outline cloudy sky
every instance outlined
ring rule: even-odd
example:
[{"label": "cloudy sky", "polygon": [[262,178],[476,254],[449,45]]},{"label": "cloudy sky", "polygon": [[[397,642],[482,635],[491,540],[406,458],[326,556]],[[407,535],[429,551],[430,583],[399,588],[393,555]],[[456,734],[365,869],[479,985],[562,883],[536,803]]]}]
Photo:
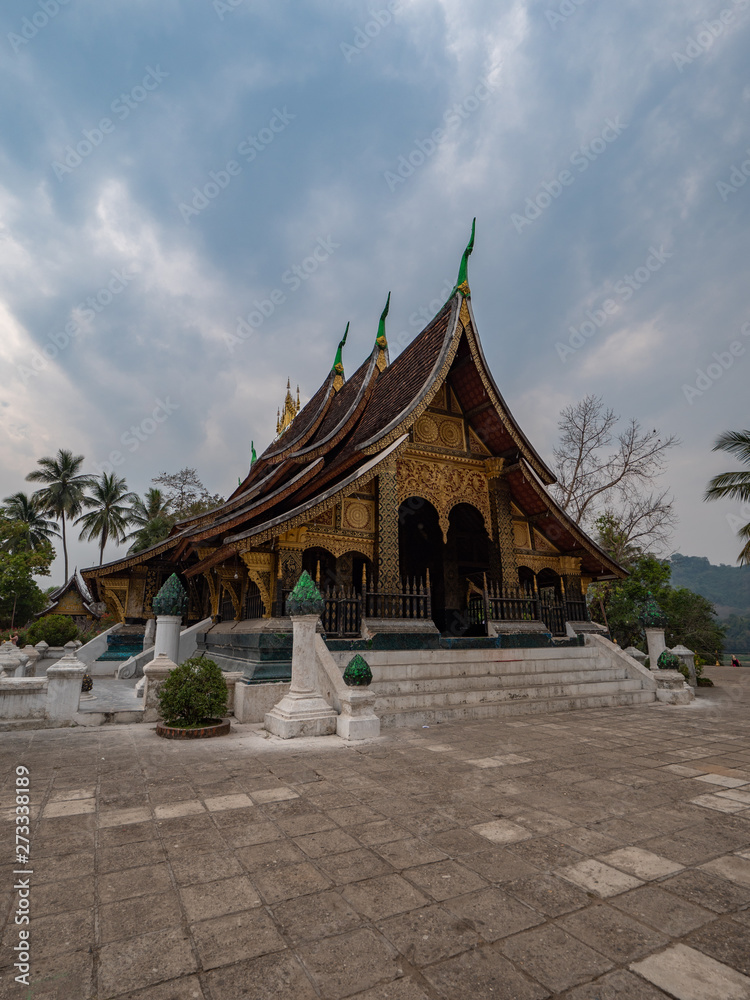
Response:
[{"label": "cloudy sky", "polygon": [[[397,353],[448,295],[474,214],[479,220],[470,271],[475,313],[488,360],[512,409],[542,454],[550,460],[560,408],[594,391],[619,413],[683,439],[667,470],[680,518],[674,549],[733,564],[738,548],[731,521],[741,509],[700,502],[707,478],[733,462],[710,451],[713,439],[726,428],[746,428],[750,362],[748,242],[750,152],[747,1],[633,0],[616,5],[590,0],[336,0],[108,0],[9,0],[0,11],[0,360],[0,498],[19,489],[38,458],[65,446],[85,455],[89,472],[111,462],[139,493],[158,472],[194,465],[210,490],[227,495],[247,470],[251,438],[260,452],[271,439],[288,376],[307,398],[325,377],[347,320],[352,324],[344,361],[350,373],[370,350],[387,291],[393,290],[388,336]],[[75,542],[70,555],[80,566],[96,562],[96,547]]]}]

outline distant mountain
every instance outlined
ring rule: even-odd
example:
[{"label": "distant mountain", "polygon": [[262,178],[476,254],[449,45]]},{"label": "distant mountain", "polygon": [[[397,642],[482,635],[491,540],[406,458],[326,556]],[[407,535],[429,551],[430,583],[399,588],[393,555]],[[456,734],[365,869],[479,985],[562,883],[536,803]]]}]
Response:
[{"label": "distant mountain", "polygon": [[668,561],[672,572],[671,582],[673,587],[685,587],[703,596],[714,603],[720,617],[725,618],[732,614],[745,615],[750,613],[750,566],[713,565],[706,557],[694,557],[675,554]]}]

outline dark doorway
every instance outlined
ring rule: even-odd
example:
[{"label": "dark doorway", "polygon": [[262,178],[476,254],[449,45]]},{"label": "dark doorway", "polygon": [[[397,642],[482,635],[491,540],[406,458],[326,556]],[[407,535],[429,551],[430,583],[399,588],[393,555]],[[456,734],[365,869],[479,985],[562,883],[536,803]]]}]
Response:
[{"label": "dark doorway", "polygon": [[327,550],[320,547],[307,548],[303,553],[302,566],[309,574],[323,592],[340,585],[336,570],[336,558]]},{"label": "dark doorway", "polygon": [[438,628],[442,629],[444,622],[445,595],[443,575],[443,557],[444,545],[437,510],[427,501],[418,497],[410,497],[399,507],[399,537],[400,575],[404,585],[422,582],[426,583],[428,571],[432,596],[432,608],[433,618]]},{"label": "dark doorway", "polygon": [[489,540],[482,515],[476,508],[469,504],[462,503],[455,506],[450,512],[450,524],[444,556],[445,604],[445,631],[453,635],[482,636],[486,634],[483,594],[484,578],[489,569]]}]

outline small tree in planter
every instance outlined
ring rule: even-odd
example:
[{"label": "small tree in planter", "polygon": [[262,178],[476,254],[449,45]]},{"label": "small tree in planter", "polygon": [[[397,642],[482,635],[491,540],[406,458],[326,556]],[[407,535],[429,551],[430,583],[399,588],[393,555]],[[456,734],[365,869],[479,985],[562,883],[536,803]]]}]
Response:
[{"label": "small tree in planter", "polygon": [[213,660],[193,656],[171,671],[162,686],[158,696],[161,714],[167,726],[178,729],[197,729],[216,724],[226,714],[228,698],[227,686],[220,668]]}]

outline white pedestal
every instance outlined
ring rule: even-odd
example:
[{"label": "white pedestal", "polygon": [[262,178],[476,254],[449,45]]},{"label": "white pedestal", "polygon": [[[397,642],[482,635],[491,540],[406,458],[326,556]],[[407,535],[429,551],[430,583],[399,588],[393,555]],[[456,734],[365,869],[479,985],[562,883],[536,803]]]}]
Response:
[{"label": "white pedestal", "polygon": [[645,628],[650,668],[653,672],[658,670],[657,662],[659,656],[666,648],[664,628]]},{"label": "white pedestal", "polygon": [[338,715],[316,690],[315,632],[319,615],[292,616],[293,631],[292,678],[290,691],[265,715],[264,726],[267,731],[284,739],[336,734]]},{"label": "white pedestal", "polygon": [[163,653],[167,658],[177,664],[179,660],[179,647],[182,616],[174,616],[158,615],[156,621],[156,630],[154,646],[154,659]]}]

